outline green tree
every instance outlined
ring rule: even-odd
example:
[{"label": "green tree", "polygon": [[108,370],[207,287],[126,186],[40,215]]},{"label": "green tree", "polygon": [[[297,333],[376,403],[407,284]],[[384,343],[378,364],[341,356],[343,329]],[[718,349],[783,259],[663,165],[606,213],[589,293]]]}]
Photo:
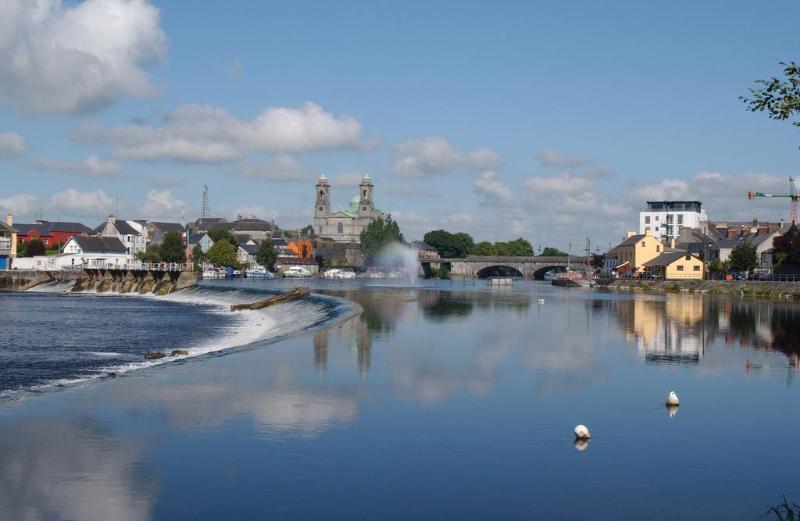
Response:
[{"label": "green tree", "polygon": [[717,274],[722,273],[725,271],[724,263],[717,258],[715,258],[709,263],[708,268],[709,272]]},{"label": "green tree", "polygon": [[441,257],[448,258],[463,258],[473,250],[475,245],[471,236],[465,233],[451,233],[441,229],[428,232],[424,237],[424,242],[435,248]]},{"label": "green tree", "polygon": [[[794,62],[785,63],[781,62],[784,78],[773,77],[769,79],[760,79],[755,82],[759,87],[750,88],[750,97],[740,96],[741,100],[746,104],[749,111],[756,112],[762,112],[766,111],[769,118],[777,120],[786,120],[800,112],[800,67]],[[791,123],[796,126],[800,126],[800,120]]]},{"label": "green tree", "polygon": [[159,253],[162,261],[169,262],[182,263],[186,261],[186,256],[184,244],[181,235],[177,232],[173,231],[165,234],[161,244],[159,247]]},{"label": "green tree", "polygon": [[262,240],[258,246],[255,255],[257,263],[271,271],[274,270],[275,263],[277,259],[277,251],[274,246],[274,243],[270,240]]},{"label": "green tree", "polygon": [[37,239],[33,239],[28,242],[27,251],[27,256],[31,257],[44,255],[46,250],[44,244],[41,240]]},{"label": "green tree", "polygon": [[481,241],[476,244],[470,253],[474,255],[481,256],[496,256],[497,252],[495,246],[491,243],[487,241]]},{"label": "green tree", "polygon": [[136,258],[141,261],[147,263],[156,263],[161,262],[161,258],[158,246],[152,246],[145,251],[136,253]]},{"label": "green tree", "polygon": [[17,257],[27,257],[29,256],[28,251],[28,244],[26,243],[18,243],[17,250]]},{"label": "green tree", "polygon": [[312,225],[307,225],[300,230],[300,235],[303,237],[313,237],[314,235],[314,230]]},{"label": "green tree", "polygon": [[238,246],[238,242],[234,236],[230,231],[225,229],[218,228],[216,229],[212,229],[207,232],[209,236],[215,243],[221,241],[226,241],[233,246],[235,250]]},{"label": "green tree", "polygon": [[550,257],[568,256],[568,253],[562,251],[557,248],[548,246],[543,249],[541,256]]},{"label": "green tree", "polygon": [[223,239],[215,242],[213,246],[208,251],[206,255],[207,258],[210,263],[218,267],[238,267],[238,263],[236,253],[236,249],[233,244]]},{"label": "green tree", "polygon": [[730,269],[734,271],[751,271],[757,268],[759,264],[756,248],[748,241],[743,241],[732,250],[729,259],[730,265]]},{"label": "green tree", "polygon": [[533,246],[526,240],[520,238],[513,241],[495,243],[495,248],[497,256],[533,256]]},{"label": "green tree", "polygon": [[193,270],[196,271],[200,271],[202,263],[205,259],[205,254],[202,249],[201,245],[198,243],[192,248]]},{"label": "green tree", "polygon": [[800,265],[800,229],[793,223],[785,234],[775,238],[773,242],[776,263],[780,265]]},{"label": "green tree", "polygon": [[378,253],[382,248],[391,243],[395,242],[404,243],[404,238],[396,222],[389,217],[385,220],[379,218],[372,221],[360,234],[361,250],[366,257],[372,257]]}]

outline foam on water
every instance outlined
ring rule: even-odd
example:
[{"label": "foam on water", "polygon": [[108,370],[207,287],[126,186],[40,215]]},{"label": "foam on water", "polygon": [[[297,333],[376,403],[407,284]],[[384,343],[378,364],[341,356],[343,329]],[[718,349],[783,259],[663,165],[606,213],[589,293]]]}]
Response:
[{"label": "foam on water", "polygon": [[[253,302],[269,296],[272,292],[214,286],[208,287],[198,286],[164,296],[129,294],[87,292],[97,296],[102,295],[127,296],[134,298],[156,299],[188,305],[202,306],[205,312],[234,318],[233,322],[227,320],[218,328],[219,334],[206,340],[190,345],[175,344],[162,351],[168,356],[155,360],[140,360],[112,363],[96,370],[87,376],[54,380],[25,390],[0,391],[0,400],[22,396],[27,391],[42,392],[58,388],[69,387],[112,376],[122,375],[134,371],[264,342],[268,342],[309,329],[320,327],[328,323],[351,316],[359,311],[357,304],[337,298],[317,295],[259,310],[230,311],[231,304]],[[39,293],[69,293],[73,283],[68,281],[49,283],[37,286]],[[137,356],[130,353],[106,352],[84,352],[79,355],[97,358],[132,358]],[[185,350],[189,356],[169,356],[173,349]]]}]

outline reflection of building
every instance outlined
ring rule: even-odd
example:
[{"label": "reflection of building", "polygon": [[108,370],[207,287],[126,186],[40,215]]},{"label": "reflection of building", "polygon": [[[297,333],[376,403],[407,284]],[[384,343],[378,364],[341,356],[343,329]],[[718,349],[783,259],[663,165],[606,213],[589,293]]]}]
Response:
[{"label": "reflection of building", "polygon": [[703,298],[683,295],[667,295],[666,301],[635,300],[617,303],[624,311],[618,315],[626,324],[626,331],[629,341],[637,341],[639,353],[649,362],[662,362],[673,363],[684,362],[697,363],[704,354],[706,340],[703,317]]},{"label": "reflection of building", "polygon": [[356,355],[358,371],[365,375],[369,372],[371,364],[372,337],[367,322],[361,315],[351,319],[334,328],[315,333],[313,337],[313,346],[315,367],[318,374],[323,375],[327,370],[329,347],[332,336],[335,342],[341,339],[351,352]]}]

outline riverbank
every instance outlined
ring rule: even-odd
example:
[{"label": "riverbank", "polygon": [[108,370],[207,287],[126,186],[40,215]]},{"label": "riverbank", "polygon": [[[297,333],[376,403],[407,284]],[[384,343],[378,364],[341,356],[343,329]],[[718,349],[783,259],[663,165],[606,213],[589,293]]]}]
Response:
[{"label": "riverbank", "polygon": [[690,293],[716,295],[723,295],[774,300],[793,300],[800,301],[800,283],[765,281],[731,281],[709,280],[661,280],[657,281],[639,280],[618,280],[602,287],[612,291],[655,293],[659,294],[670,293]]},{"label": "riverbank", "polygon": [[118,292],[123,293],[135,292],[143,294],[152,292],[161,296],[197,285],[200,279],[200,272],[168,272],[125,270],[71,270],[49,271],[25,270],[0,270],[0,291],[24,291],[47,284],[73,282],[72,291]]}]

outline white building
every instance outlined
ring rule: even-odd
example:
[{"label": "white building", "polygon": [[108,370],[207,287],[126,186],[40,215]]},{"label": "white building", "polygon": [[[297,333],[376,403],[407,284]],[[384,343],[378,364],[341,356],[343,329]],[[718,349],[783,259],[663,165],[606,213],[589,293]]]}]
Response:
[{"label": "white building", "polygon": [[145,221],[138,221],[117,219],[114,215],[109,215],[106,222],[97,227],[94,231],[96,235],[107,238],[117,238],[124,244],[127,253],[133,256],[146,250],[147,238],[147,229]]},{"label": "white building", "polygon": [[137,268],[142,264],[131,255],[127,253],[127,247],[117,238],[112,238],[92,236],[76,236],[70,238],[59,255],[27,257],[22,258],[15,262],[15,268],[42,271],[51,271],[67,269],[108,269]]},{"label": "white building", "polygon": [[679,237],[681,228],[696,228],[707,231],[708,216],[700,201],[648,201],[646,209],[640,211],[640,234],[644,234],[648,230],[662,242]]}]

